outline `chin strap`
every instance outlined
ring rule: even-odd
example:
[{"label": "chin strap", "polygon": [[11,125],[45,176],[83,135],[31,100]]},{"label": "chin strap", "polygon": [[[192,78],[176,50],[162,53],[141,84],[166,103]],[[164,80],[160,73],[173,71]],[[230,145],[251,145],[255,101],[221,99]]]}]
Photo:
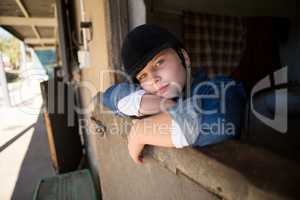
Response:
[{"label": "chin strap", "polygon": [[187,67],[186,64],[184,56],[182,52],[181,48],[176,48],[175,51],[176,51],[178,55],[181,60],[182,64],[185,68]]},{"label": "chin strap", "polygon": [[[187,75],[186,79],[187,77],[186,83],[183,89],[183,94],[182,94],[184,98],[189,97],[191,95],[189,90],[187,92],[187,89],[191,89],[190,88],[193,80],[191,69],[191,65],[188,65],[187,67],[183,53],[181,48],[176,48],[175,51],[176,51],[178,55],[181,60],[182,64],[185,67]],[[186,85],[190,84],[189,85],[189,86]]]}]

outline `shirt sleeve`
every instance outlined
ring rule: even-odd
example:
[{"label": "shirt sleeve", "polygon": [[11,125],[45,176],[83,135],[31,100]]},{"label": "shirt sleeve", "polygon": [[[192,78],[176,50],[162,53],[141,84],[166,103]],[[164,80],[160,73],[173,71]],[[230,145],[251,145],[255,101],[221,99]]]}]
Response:
[{"label": "shirt sleeve", "polygon": [[171,132],[171,138],[173,145],[177,148],[182,148],[189,145],[179,125],[176,121],[172,119],[171,124],[172,129]]},{"label": "shirt sleeve", "polygon": [[[182,148],[180,147],[191,145],[195,142],[197,138],[199,133],[200,128],[199,130],[200,118],[202,116],[197,113],[195,108],[193,108],[194,105],[191,98],[189,98],[185,100],[179,99],[176,105],[167,110],[167,111],[170,115],[172,119],[172,132],[171,130],[172,136],[172,141],[175,147]],[[178,141],[183,141],[183,143],[182,144]],[[185,140],[184,142],[182,138],[186,139]]]},{"label": "shirt sleeve", "polygon": [[127,116],[127,115],[119,110],[118,105],[119,101],[125,97],[130,95],[131,94],[136,92],[137,91],[142,89],[140,85],[126,82],[122,82],[113,85],[107,89],[105,91],[102,96],[101,101],[104,106],[108,108],[112,111],[117,115],[122,116]]},{"label": "shirt sleeve", "polygon": [[117,105],[118,110],[124,114],[130,116],[140,116],[139,110],[142,97],[145,93],[145,90],[141,89],[141,90],[136,91],[120,99]]}]

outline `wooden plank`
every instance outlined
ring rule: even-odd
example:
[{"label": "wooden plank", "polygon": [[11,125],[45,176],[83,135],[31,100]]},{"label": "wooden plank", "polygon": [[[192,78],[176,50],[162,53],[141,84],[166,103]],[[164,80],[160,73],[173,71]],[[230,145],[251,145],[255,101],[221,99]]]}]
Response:
[{"label": "wooden plank", "polygon": [[24,17],[16,17],[4,16],[0,16],[0,25],[19,26],[33,26],[52,27],[57,27],[57,20],[54,18],[50,18],[32,17],[28,18]]},{"label": "wooden plank", "polygon": [[56,171],[57,173],[59,170],[58,165],[58,161],[56,152],[55,143],[54,141],[52,128],[48,113],[47,111],[44,111],[44,115],[46,130],[47,130],[48,142],[50,151],[50,155],[54,168]]},{"label": "wooden plank", "polygon": [[[116,0],[114,1],[107,1],[105,2],[106,10],[108,18],[107,17],[108,30],[108,34],[107,32],[109,42],[108,43],[109,65],[111,65],[115,70],[119,70],[123,71],[124,69],[120,56],[120,50],[124,39],[128,31],[128,8],[127,10],[128,1],[126,0]],[[124,77],[119,74],[120,73],[115,73],[114,78],[116,82],[123,81]]]},{"label": "wooden plank", "polygon": [[55,38],[39,38],[41,39],[37,38],[25,38],[24,41],[26,44],[54,44],[56,42]]},{"label": "wooden plank", "polygon": [[[26,18],[30,18],[30,17],[26,9],[23,4],[20,0],[16,0],[16,2],[24,15]],[[41,38],[40,35],[35,26],[31,26],[33,31],[36,36],[36,37],[40,39]],[[44,45],[43,43],[42,45]]]},{"label": "wooden plank", "polygon": [[33,47],[34,50],[55,50],[56,48],[56,46],[54,45],[52,46],[48,46],[42,47],[38,46],[40,47]]}]

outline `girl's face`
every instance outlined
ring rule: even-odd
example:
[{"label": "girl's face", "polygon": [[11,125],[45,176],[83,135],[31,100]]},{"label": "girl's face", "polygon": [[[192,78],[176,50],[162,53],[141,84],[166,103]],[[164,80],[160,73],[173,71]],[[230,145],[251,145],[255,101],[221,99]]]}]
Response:
[{"label": "girl's face", "polygon": [[[159,53],[151,60],[147,64],[137,75],[136,77],[140,84],[143,89],[147,92],[165,98],[173,98],[179,96],[186,83],[186,70],[182,64],[180,59],[178,55],[175,50],[170,48],[163,50]],[[189,65],[190,61],[187,53],[183,50],[184,57],[187,65]]]}]

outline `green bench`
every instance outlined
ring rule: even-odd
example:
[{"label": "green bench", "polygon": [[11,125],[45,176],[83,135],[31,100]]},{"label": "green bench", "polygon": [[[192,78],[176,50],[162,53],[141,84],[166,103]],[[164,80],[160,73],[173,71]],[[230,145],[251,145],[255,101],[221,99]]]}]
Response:
[{"label": "green bench", "polygon": [[58,175],[51,177],[43,178],[39,183],[34,194],[33,200],[37,200],[80,200],[84,199],[89,200],[94,200],[98,199],[97,194],[93,180],[90,171],[86,169],[80,170],[63,174]]}]

